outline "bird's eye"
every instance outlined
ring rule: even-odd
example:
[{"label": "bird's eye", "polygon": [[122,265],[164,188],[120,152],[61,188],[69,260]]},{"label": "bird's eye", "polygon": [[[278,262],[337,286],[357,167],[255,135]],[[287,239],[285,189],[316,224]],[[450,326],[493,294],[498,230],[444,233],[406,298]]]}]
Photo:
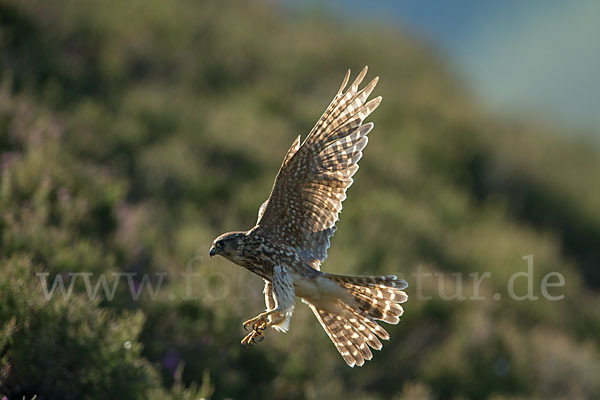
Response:
[{"label": "bird's eye", "polygon": [[220,241],[216,242],[216,247],[218,248],[222,248],[224,244],[223,245],[223,241]]}]

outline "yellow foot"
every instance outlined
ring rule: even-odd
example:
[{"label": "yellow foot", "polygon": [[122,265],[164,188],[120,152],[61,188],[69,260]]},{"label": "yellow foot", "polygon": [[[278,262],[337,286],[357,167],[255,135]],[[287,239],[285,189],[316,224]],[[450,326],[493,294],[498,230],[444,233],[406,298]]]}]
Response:
[{"label": "yellow foot", "polygon": [[250,332],[241,342],[244,346],[257,343],[263,340],[264,338],[263,334],[266,329],[273,325],[273,321],[269,321],[269,317],[274,314],[277,310],[269,310],[271,311],[266,311],[251,319],[244,322],[243,326],[246,331],[251,330]]},{"label": "yellow foot", "polygon": [[[242,339],[241,343],[243,346],[252,345],[261,342],[264,338],[263,334],[266,327],[266,322],[258,322],[255,323],[252,331]],[[246,323],[243,325],[246,326]]]},{"label": "yellow foot", "polygon": [[263,330],[267,328],[268,318],[269,312],[265,312],[258,315],[258,316],[244,322],[243,324],[243,328],[247,331],[251,330],[255,330],[259,328]]}]

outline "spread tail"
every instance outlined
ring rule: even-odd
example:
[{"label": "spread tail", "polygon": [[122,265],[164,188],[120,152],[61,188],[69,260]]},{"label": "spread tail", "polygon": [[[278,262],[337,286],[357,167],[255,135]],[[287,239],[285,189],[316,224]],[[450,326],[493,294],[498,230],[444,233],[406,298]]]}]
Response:
[{"label": "spread tail", "polygon": [[405,280],[398,280],[396,276],[348,276],[327,274],[327,277],[343,288],[350,294],[353,301],[343,303],[344,314],[336,314],[320,309],[313,305],[309,304],[315,315],[334,344],[346,362],[350,366],[362,366],[365,360],[370,360],[372,356],[371,348],[380,350],[382,346],[380,339],[389,340],[389,334],[375,320],[380,320],[392,324],[397,324],[404,310],[400,304],[407,300],[407,295],[403,290],[408,286]]}]

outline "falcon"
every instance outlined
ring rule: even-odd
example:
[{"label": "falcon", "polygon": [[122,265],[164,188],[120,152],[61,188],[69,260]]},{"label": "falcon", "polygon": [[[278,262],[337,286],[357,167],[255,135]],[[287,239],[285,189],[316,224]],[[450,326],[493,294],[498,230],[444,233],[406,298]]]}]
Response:
[{"label": "falcon", "polygon": [[265,282],[264,291],[266,311],[243,323],[243,327],[250,333],[241,341],[244,346],[262,341],[265,330],[271,328],[280,332],[287,332],[295,305],[295,298],[300,297],[310,308],[349,367],[360,366],[372,358],[371,348],[381,350],[381,340],[389,340],[389,334],[376,321],[397,324],[403,312],[402,303],[408,299],[405,290],[408,284],[394,276],[351,276],[326,273],[320,270],[321,263],[325,260],[347,190],[351,185],[373,124],[363,122],[379,105],[383,98],[379,97],[366,101],[379,81],[377,76],[360,91],[359,86],[368,72],[366,65],[345,93],[350,76],[348,71],[338,92],[314,127],[301,144],[299,135],[285,156],[268,199],[260,207],[256,225],[248,231],[228,232],[214,239],[209,256],[219,255],[262,277]]}]

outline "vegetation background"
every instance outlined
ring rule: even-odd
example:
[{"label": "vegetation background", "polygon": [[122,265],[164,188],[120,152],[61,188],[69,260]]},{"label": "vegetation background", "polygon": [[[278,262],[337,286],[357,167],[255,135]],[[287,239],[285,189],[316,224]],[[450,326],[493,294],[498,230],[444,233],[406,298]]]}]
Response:
[{"label": "vegetation background", "polygon": [[[598,147],[581,139],[567,138],[540,122],[507,121],[481,111],[437,55],[400,31],[367,23],[357,27],[320,14],[290,16],[272,2],[129,0],[78,1],[0,0],[0,394],[10,399],[153,398],[272,398],[441,399],[600,398],[600,200]],[[221,232],[253,226],[258,207],[267,196],[283,156],[297,134],[306,134],[331,99],[349,66],[356,74],[365,63],[381,80],[376,92],[385,99],[370,119],[377,122],[348,199],[324,269],[334,273],[367,274],[399,273],[411,283],[406,313],[399,325],[388,327],[392,339],[363,368],[348,368],[308,309],[299,303],[288,335],[269,334],[264,342],[247,351],[240,346],[241,322],[263,309],[261,280],[227,261],[206,258],[212,239]],[[102,296],[91,302],[80,279],[67,302],[58,294],[45,301],[38,273],[49,273],[49,282],[76,272],[93,273],[92,284],[101,274],[124,273],[149,274],[155,287],[162,272],[168,274],[155,298],[146,289],[137,302],[123,282],[112,300]],[[542,276],[554,270],[565,275],[564,300],[516,301],[505,295],[509,276],[526,269],[525,255],[534,255],[534,289],[537,296]],[[455,293],[455,275],[491,272],[480,288],[484,300],[444,300],[442,295]],[[414,284],[416,268],[444,275],[422,281],[432,300],[418,300]],[[515,291],[526,293],[527,281],[519,279]],[[196,275],[188,279],[181,275],[189,267]],[[465,279],[463,295],[474,294]]]}]

